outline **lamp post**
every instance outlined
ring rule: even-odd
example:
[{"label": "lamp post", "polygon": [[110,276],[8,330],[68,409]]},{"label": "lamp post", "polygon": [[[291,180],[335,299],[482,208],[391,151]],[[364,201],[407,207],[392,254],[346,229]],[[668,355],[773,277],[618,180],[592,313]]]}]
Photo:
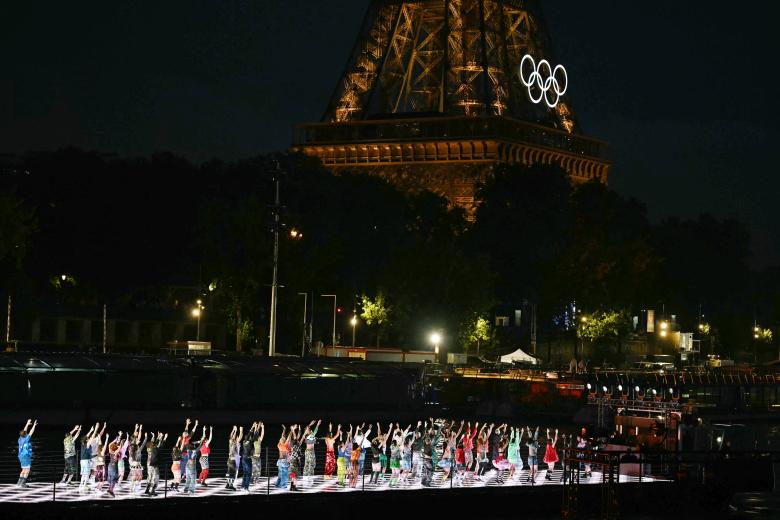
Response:
[{"label": "lamp post", "polygon": [[336,322],[337,300],[337,295],[333,294],[322,294],[321,297],[331,297],[334,299],[333,310],[333,317],[332,340],[332,347],[335,348],[336,346]]},{"label": "lamp post", "polygon": [[298,295],[303,295],[304,297],[303,322],[302,320],[302,339],[301,356],[303,359],[305,350],[306,340],[306,327],[307,305],[308,293],[298,293]]},{"label": "lamp post", "polygon": [[[269,327],[269,339],[268,356],[271,357],[275,356],[276,350],[276,329],[277,315],[278,269],[279,247],[280,209],[280,187],[279,172],[277,171],[277,175],[275,181],[275,196],[273,210],[273,215],[274,221],[273,225],[274,237],[273,263]],[[279,170],[278,162],[276,166]]]},{"label": "lamp post", "polygon": [[[588,320],[587,316],[583,315],[580,319],[581,324],[580,329],[580,354],[584,359],[584,341],[585,343],[584,332],[585,325]],[[576,358],[576,344],[575,342],[575,360]]]},{"label": "lamp post", "polygon": [[206,308],[202,304],[202,300],[198,299],[196,303],[197,307],[193,308],[191,312],[193,317],[197,318],[196,335],[196,341],[199,341],[200,327],[200,323],[202,311]]},{"label": "lamp post", "polygon": [[439,346],[442,339],[441,334],[437,332],[432,332],[429,338],[430,342],[434,345],[434,352],[437,365],[439,362]]},{"label": "lamp post", "polygon": [[353,350],[355,347],[356,326],[357,324],[357,317],[354,313],[352,319],[351,317],[350,323],[352,327],[352,344]]}]

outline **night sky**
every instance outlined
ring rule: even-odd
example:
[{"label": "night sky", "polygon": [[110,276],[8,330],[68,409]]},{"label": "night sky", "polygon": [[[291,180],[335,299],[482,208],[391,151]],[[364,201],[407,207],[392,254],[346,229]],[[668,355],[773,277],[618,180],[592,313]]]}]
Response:
[{"label": "night sky", "polygon": [[[234,159],[287,148],[293,123],[319,120],[352,48],[368,0],[165,1],[16,2],[2,7],[0,23],[0,154],[52,149],[71,145],[129,156],[169,150],[199,162],[214,157]],[[774,2],[751,0],[740,2],[661,0],[653,1],[548,0],[543,3],[557,58],[569,69],[571,99],[586,133],[610,142],[614,164],[611,187],[646,202],[654,219],[672,215],[692,218],[702,212],[747,221],[754,236],[754,266],[780,261],[780,228],[776,208],[780,185],[776,149],[780,145],[779,112],[771,93],[777,92],[778,43]]]}]

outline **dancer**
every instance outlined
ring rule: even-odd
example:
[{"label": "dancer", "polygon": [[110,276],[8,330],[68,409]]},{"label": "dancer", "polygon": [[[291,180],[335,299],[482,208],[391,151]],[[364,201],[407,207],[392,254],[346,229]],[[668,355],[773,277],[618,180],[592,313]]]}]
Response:
[{"label": "dancer", "polygon": [[[477,439],[477,463],[478,467],[476,480],[482,481],[489,466],[488,449],[489,449],[488,442],[488,438],[490,437],[494,425],[490,423],[489,427],[485,423],[480,430]],[[484,431],[487,426],[487,432]]]},{"label": "dancer", "polygon": [[526,481],[535,484],[535,482],[537,471],[538,459],[537,454],[539,445],[538,438],[539,429],[538,425],[532,436],[530,426],[527,427],[528,436],[528,440],[526,444],[528,448],[528,457],[529,473]]},{"label": "dancer", "polygon": [[151,434],[151,440],[147,447],[147,486],[145,494],[151,496],[157,496],[156,490],[159,483],[159,470],[158,466],[159,450],[167,439],[168,435],[158,431],[156,438],[154,433]]},{"label": "dancer", "polygon": [[474,454],[473,456],[474,439],[477,433],[479,422],[475,423],[473,430],[471,427],[471,423],[467,422],[467,431],[462,435],[462,446],[464,458],[465,473],[472,472],[472,476],[474,473]]},{"label": "dancer", "polygon": [[412,465],[413,457],[412,438],[407,436],[405,430],[403,437],[402,449],[401,450],[402,455],[401,468],[401,481],[406,482],[413,478],[412,475]]},{"label": "dancer", "polygon": [[240,449],[241,456],[240,461],[242,473],[242,482],[240,487],[246,492],[249,492],[249,486],[252,481],[253,465],[252,457],[254,450],[254,443],[256,439],[256,436],[259,436],[258,423],[253,423],[247,435],[244,439]]},{"label": "dancer", "polygon": [[431,486],[433,474],[433,457],[435,450],[432,444],[432,439],[428,432],[423,439],[422,464],[422,471],[421,484],[426,487]]},{"label": "dancer", "polygon": [[445,481],[450,478],[450,474],[455,456],[457,440],[463,430],[464,422],[461,420],[460,427],[456,433],[453,428],[454,422],[450,425],[445,433],[445,444],[443,445],[442,456],[441,460],[438,463],[438,467],[443,468],[444,474],[442,481]]},{"label": "dancer", "polygon": [[392,427],[392,423],[389,424],[387,431],[382,435],[379,423],[377,421],[377,428],[379,441],[380,453],[380,479],[383,480],[388,468],[389,457],[388,456],[388,440]]},{"label": "dancer", "polygon": [[209,435],[207,439],[205,437],[206,426],[203,426],[203,432],[204,440],[200,443],[199,450],[199,460],[201,471],[198,477],[197,482],[203,486],[208,486],[207,481],[209,473],[209,458],[211,449],[210,446],[213,435],[213,427],[209,425]]},{"label": "dancer", "polygon": [[108,481],[109,485],[108,490],[108,494],[113,498],[115,495],[114,490],[118,480],[119,473],[118,466],[122,450],[121,451],[123,433],[121,430],[116,439],[108,445],[108,454],[109,458],[108,463]]},{"label": "dancer", "polygon": [[511,465],[505,456],[509,443],[506,435],[501,435],[498,439],[495,451],[496,455],[492,462],[497,471],[497,477],[496,481],[499,485],[504,483],[504,475],[506,471],[510,469]]},{"label": "dancer", "polygon": [[143,430],[143,425],[140,424],[137,432],[130,441],[127,452],[128,462],[130,468],[129,472],[128,479],[131,484],[130,493],[133,494],[139,491],[140,484],[143,477],[143,469],[141,461],[141,456],[140,441]]},{"label": "dancer", "polygon": [[[101,457],[100,446],[101,440],[105,432],[106,424],[104,421],[102,429],[91,438],[90,443],[90,447],[92,456],[91,463],[91,469],[90,480],[93,484],[97,485],[97,475],[99,458]],[[95,432],[97,432],[100,424],[98,421],[95,426]]]},{"label": "dancer", "polygon": [[[197,460],[200,449],[205,439],[205,425],[202,431],[202,435],[199,441],[195,442],[194,443],[191,437],[186,447],[187,451],[185,470],[185,483],[184,494],[196,494],[197,470]],[[197,432],[193,429],[192,433]]]},{"label": "dancer", "polygon": [[287,434],[286,427],[282,424],[282,432],[279,440],[277,446],[279,456],[277,461],[278,475],[275,487],[279,489],[286,489],[289,479],[289,465],[288,456],[290,449],[290,442],[292,434],[293,426],[291,426],[291,430],[289,434]]},{"label": "dancer", "polygon": [[[424,430],[420,430],[424,423],[422,421],[418,421],[417,425],[412,435],[412,448],[411,471],[411,478],[416,478],[421,474],[422,468],[423,433],[423,431],[427,431],[427,420],[424,424]],[[404,438],[399,441],[399,447],[403,448]]]},{"label": "dancer", "polygon": [[[187,465],[187,460],[189,457],[189,448],[191,437],[198,432],[198,420],[195,418],[195,424],[190,431],[190,425],[192,422],[189,417],[184,422],[184,428],[179,439],[179,445],[181,448],[181,467],[186,469]],[[186,477],[186,470],[181,477],[182,482]]]},{"label": "dancer", "polygon": [[289,461],[289,469],[290,491],[298,491],[299,489],[296,484],[297,478],[300,474],[301,464],[301,446],[310,429],[309,428],[314,421],[312,421],[305,431],[301,433],[300,425],[296,425],[290,442]]},{"label": "dancer", "polygon": [[316,459],[315,451],[316,437],[321,421],[322,420],[318,420],[313,430],[307,429],[309,435],[305,435],[305,440],[304,465],[303,474],[306,484],[310,484],[315,471]]},{"label": "dancer", "polygon": [[332,478],[334,470],[336,470],[336,456],[334,448],[337,438],[340,438],[341,434],[341,424],[338,425],[335,437],[332,431],[332,423],[329,423],[328,428],[328,432],[325,438],[326,452],[326,456],[324,474],[324,479],[329,480]]},{"label": "dancer", "polygon": [[79,436],[81,429],[81,425],[75,425],[73,429],[66,433],[63,440],[64,456],[64,472],[60,484],[69,485],[74,476],[77,472],[76,453],[75,441]]},{"label": "dancer", "polygon": [[[253,477],[252,482],[256,484],[259,483],[262,476],[262,442],[264,438],[264,422],[256,422],[256,433],[254,437],[252,457]],[[256,434],[259,430],[259,435]]]},{"label": "dancer", "polygon": [[371,443],[370,449],[371,453],[371,465],[372,471],[369,483],[375,485],[379,483],[379,478],[381,471],[381,464],[380,457],[381,453],[380,448],[380,440],[381,436],[377,436]]},{"label": "dancer", "polygon": [[240,461],[240,451],[241,441],[243,437],[243,426],[239,427],[234,425],[229,437],[227,469],[227,480],[225,489],[236,491],[234,484],[237,477],[239,461]]},{"label": "dancer", "polygon": [[171,489],[177,491],[178,491],[181,478],[182,451],[180,445],[182,438],[178,437],[172,449],[171,456],[172,463],[171,467],[172,477]]},{"label": "dancer", "polygon": [[370,425],[368,431],[362,431],[365,426],[364,422],[358,429],[355,438],[355,442],[359,444],[360,448],[360,457],[358,463],[358,471],[359,475],[363,475],[364,464],[366,453],[371,444],[371,443],[368,439],[372,431]]},{"label": "dancer", "polygon": [[86,488],[91,471],[91,460],[92,456],[91,452],[90,443],[91,437],[93,433],[94,427],[90,427],[86,435],[82,436],[80,451],[80,482],[79,491],[81,492]]},{"label": "dancer", "polygon": [[[360,439],[361,443],[357,442],[358,438],[357,437],[353,439],[351,456],[350,458],[351,466],[351,470],[350,487],[356,487],[359,473],[360,459],[362,451],[362,438]],[[359,426],[357,430],[359,433]]]},{"label": "dancer", "polygon": [[117,467],[118,475],[118,479],[116,485],[120,485],[123,483],[125,476],[126,460],[125,462],[127,450],[131,439],[137,435],[138,431],[138,424],[134,424],[134,430],[132,436],[128,434],[125,442],[120,444],[120,451],[118,457],[118,463]]},{"label": "dancer", "polygon": [[31,467],[31,462],[33,451],[31,440],[37,426],[37,420],[28,419],[23,428],[19,433],[18,446],[18,458],[21,468],[20,475],[16,486],[23,487],[28,487],[27,484]]},{"label": "dancer", "polygon": [[390,464],[391,474],[390,487],[397,487],[399,480],[401,465],[401,455],[400,446],[396,438],[391,441],[390,452]]},{"label": "dancer", "polygon": [[[580,450],[586,450],[588,447],[588,443],[587,439],[583,436],[577,436],[577,448]],[[591,466],[589,463],[585,463],[583,469],[583,465],[581,462],[580,466],[580,470],[584,469],[584,473],[582,474],[582,478],[588,478],[592,476],[591,470]],[[577,457],[581,459],[585,459],[585,455],[582,451],[578,453]]]},{"label": "dancer", "polygon": [[509,442],[507,455],[507,459],[510,465],[508,479],[510,481],[513,479],[518,468],[522,469],[522,460],[520,454],[520,445],[525,430],[521,427],[518,429],[514,427],[511,427],[510,432]]},{"label": "dancer", "polygon": [[429,436],[431,437],[432,453],[431,458],[431,462],[434,468],[438,466],[438,456],[437,447],[441,438],[443,434],[443,430],[444,424],[437,423],[431,418],[431,423],[432,425],[429,431]]},{"label": "dancer", "polygon": [[106,468],[105,459],[108,443],[109,434],[105,433],[105,438],[98,446],[98,453],[97,457],[93,457],[93,460],[97,460],[94,471],[95,492],[99,492],[102,488],[103,484],[106,480]]},{"label": "dancer", "polygon": [[550,429],[547,427],[546,434],[546,438],[547,440],[545,454],[542,461],[548,466],[545,475],[545,480],[552,481],[552,477],[551,474],[554,469],[555,464],[559,459],[555,448],[558,441],[558,431],[556,428],[554,438],[550,438]]},{"label": "dancer", "polygon": [[341,441],[341,425],[339,425],[337,435],[338,449],[337,456],[338,454],[337,463],[337,483],[339,487],[345,487],[345,482],[348,453],[347,446],[351,445],[351,432],[352,428],[351,426],[345,443]]}]

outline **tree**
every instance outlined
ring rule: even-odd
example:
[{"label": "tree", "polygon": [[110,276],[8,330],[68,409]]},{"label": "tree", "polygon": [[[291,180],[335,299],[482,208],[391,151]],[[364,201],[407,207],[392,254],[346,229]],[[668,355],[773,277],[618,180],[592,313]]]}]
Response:
[{"label": "tree", "polygon": [[37,228],[34,212],[25,207],[23,201],[10,193],[0,193],[0,262],[8,260],[18,269],[21,265],[28,249],[30,238]]},{"label": "tree", "polygon": [[556,275],[551,282],[562,284],[554,291],[583,307],[630,308],[640,303],[652,293],[661,261],[650,243],[650,227],[644,206],[634,199],[625,199],[599,182],[595,181],[577,186],[572,192],[570,201],[571,207],[570,239],[565,252],[557,261]]},{"label": "tree", "polygon": [[599,342],[616,343],[619,355],[621,352],[621,342],[622,338],[630,329],[631,323],[629,314],[625,311],[618,311],[611,310],[607,311],[599,311],[587,316],[580,324],[577,330],[578,337],[589,340],[594,343],[598,344]]},{"label": "tree", "polygon": [[490,340],[491,332],[490,322],[485,318],[481,316],[477,316],[469,322],[466,323],[461,333],[461,337],[464,344],[464,350],[468,352],[470,346],[476,343],[476,349],[477,355],[479,355],[481,342]]},{"label": "tree", "polygon": [[382,292],[378,292],[376,297],[373,300],[365,294],[361,296],[361,303],[362,309],[361,318],[370,326],[376,326],[377,347],[379,347],[383,327],[389,323],[389,318],[391,310],[386,304],[384,296]]}]

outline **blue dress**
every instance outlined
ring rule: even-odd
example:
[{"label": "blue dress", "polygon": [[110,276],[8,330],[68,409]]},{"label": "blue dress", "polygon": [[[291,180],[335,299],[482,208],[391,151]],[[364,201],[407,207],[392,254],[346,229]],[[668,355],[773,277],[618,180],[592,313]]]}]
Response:
[{"label": "blue dress", "polygon": [[20,436],[18,442],[18,457],[20,464],[22,468],[26,468],[31,466],[32,450],[32,445],[30,441],[30,435]]}]

